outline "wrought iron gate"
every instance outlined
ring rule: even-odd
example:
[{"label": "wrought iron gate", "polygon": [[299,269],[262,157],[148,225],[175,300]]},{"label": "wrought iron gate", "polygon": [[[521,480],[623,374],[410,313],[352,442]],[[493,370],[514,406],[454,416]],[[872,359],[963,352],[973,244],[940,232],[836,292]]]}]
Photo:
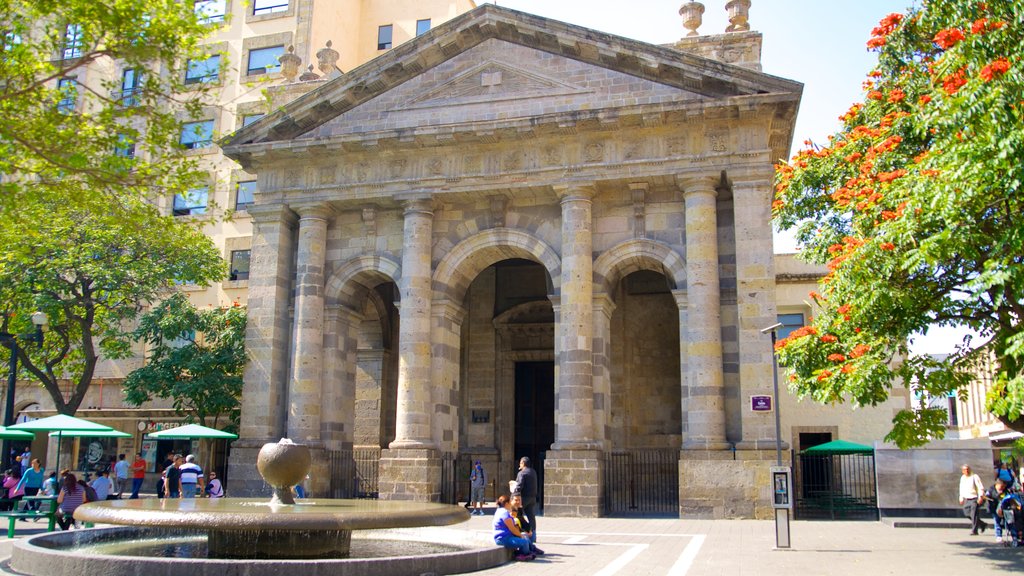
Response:
[{"label": "wrought iron gate", "polygon": [[604,501],[605,515],[626,516],[634,515],[640,516],[663,515],[677,517],[679,513],[679,452],[675,450],[651,450],[614,451],[605,453]]},{"label": "wrought iron gate", "polygon": [[800,454],[797,475],[797,495],[795,515],[796,519],[877,520],[878,514],[874,454],[826,454],[822,455]]},{"label": "wrought iron gate", "polygon": [[335,498],[364,498],[377,499],[379,492],[379,463],[381,455],[381,448],[363,448],[352,450],[331,451],[328,453],[330,474],[330,497]]}]

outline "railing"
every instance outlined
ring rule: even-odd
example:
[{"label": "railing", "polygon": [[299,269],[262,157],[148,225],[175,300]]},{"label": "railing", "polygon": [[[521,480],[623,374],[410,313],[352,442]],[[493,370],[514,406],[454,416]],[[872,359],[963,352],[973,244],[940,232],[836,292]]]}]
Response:
[{"label": "railing", "polygon": [[798,497],[796,503],[796,519],[865,520],[878,520],[877,497],[873,454],[821,455],[801,454],[799,458]]},{"label": "railing", "polygon": [[330,497],[335,498],[362,498],[377,499],[379,494],[379,464],[381,453],[381,448],[363,448],[353,450],[327,451],[329,463]]},{"label": "railing", "polygon": [[605,515],[641,515],[645,516],[658,515],[679,516],[679,451],[669,449],[650,449],[646,450],[612,451],[605,453],[604,494]]}]

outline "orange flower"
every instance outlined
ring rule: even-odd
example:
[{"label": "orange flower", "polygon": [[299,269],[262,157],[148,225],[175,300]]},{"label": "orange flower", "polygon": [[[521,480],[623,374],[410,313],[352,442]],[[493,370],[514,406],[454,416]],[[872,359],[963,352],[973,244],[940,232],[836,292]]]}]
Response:
[{"label": "orange flower", "polygon": [[883,98],[883,94],[879,91],[875,90],[873,90],[868,93],[867,98],[869,99],[876,100],[880,100]]},{"label": "orange flower", "polygon": [[841,369],[842,374],[850,374],[854,372],[855,368],[853,365],[849,364],[844,364]]},{"label": "orange flower", "polygon": [[820,337],[820,341],[827,343],[834,343],[838,341],[838,337],[834,335],[830,334],[827,334]]},{"label": "orange flower", "polygon": [[933,41],[941,48],[945,50],[951,48],[966,38],[962,30],[955,28],[949,28],[939,32],[934,36]]},{"label": "orange flower", "polygon": [[860,152],[853,152],[845,157],[845,161],[850,163],[854,162],[858,160],[863,156]]},{"label": "orange flower", "polygon": [[868,345],[864,344],[859,344],[852,349],[849,355],[851,359],[860,357],[867,353],[872,348]]},{"label": "orange flower", "polygon": [[906,175],[908,170],[903,169],[899,169],[894,171],[888,172],[882,172],[878,173],[877,177],[878,181],[883,182],[890,182]]},{"label": "orange flower", "polygon": [[837,309],[838,314],[846,314],[850,312],[851,306],[848,304],[844,304]]},{"label": "orange flower", "polygon": [[817,300],[821,299],[821,295],[819,293],[815,291],[810,291],[809,296],[813,299]]},{"label": "orange flower", "polygon": [[828,378],[832,376],[832,372],[828,370],[823,370],[819,375],[817,378],[818,381],[823,381]]},{"label": "orange flower", "polygon": [[920,105],[924,105],[930,103],[932,99],[930,95],[925,94],[920,97],[918,101]]},{"label": "orange flower", "polygon": [[900,13],[892,13],[881,19],[878,26],[871,30],[872,37],[885,37],[892,33],[902,20],[904,15]]},{"label": "orange flower", "polygon": [[891,103],[897,103],[901,101],[905,98],[905,93],[902,89],[896,88],[891,91],[889,95],[888,102]]},{"label": "orange flower", "polygon": [[986,18],[980,18],[972,23],[971,30],[972,34],[978,34],[983,32],[987,29],[988,19]]},{"label": "orange flower", "polygon": [[983,67],[980,73],[981,78],[986,82],[988,82],[1003,75],[1009,70],[1010,64],[1006,58],[1000,58]]},{"label": "orange flower", "polygon": [[871,37],[866,44],[867,48],[869,49],[882,48],[886,43],[886,38],[882,37]]},{"label": "orange flower", "polygon": [[827,361],[838,362],[846,362],[846,356],[842,354],[838,353],[834,353],[827,356]]},{"label": "orange flower", "polygon": [[964,73],[964,69],[961,69],[956,72],[942,79],[943,87],[944,91],[950,96],[955,95],[960,88],[967,83],[967,80]]},{"label": "orange flower", "polygon": [[893,243],[889,242],[885,242],[880,244],[880,248],[884,251],[891,251],[895,249],[895,245]]},{"label": "orange flower", "polygon": [[784,201],[780,200],[774,200],[772,203],[772,210],[774,211],[778,211],[784,208],[785,204]]}]

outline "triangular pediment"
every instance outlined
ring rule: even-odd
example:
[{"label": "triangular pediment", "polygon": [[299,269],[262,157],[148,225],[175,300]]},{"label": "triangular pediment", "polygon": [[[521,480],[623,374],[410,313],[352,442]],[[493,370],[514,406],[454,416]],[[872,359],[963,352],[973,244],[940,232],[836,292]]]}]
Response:
[{"label": "triangular pediment", "polygon": [[439,86],[409,101],[406,108],[417,108],[469,104],[535,97],[565,96],[586,93],[585,89],[560,81],[554,77],[526,70],[521,67],[494,60],[487,60],[461,73]]},{"label": "triangular pediment", "polygon": [[[550,59],[582,65],[586,74],[602,71],[641,81],[640,92],[674,91],[677,101],[700,99],[710,102],[753,96],[788,107],[779,117],[794,117],[803,86],[795,82],[656,45],[631,40],[485,3],[370,61],[292,101],[232,135],[222,143],[226,155],[244,163],[256,151],[275,142],[328,137],[339,132],[324,125],[340,123],[356,109],[366,112],[374,105],[378,115],[428,108],[458,110],[484,107],[502,99],[565,99],[562,111],[611,107],[598,102],[596,107],[579,97],[594,91],[593,86],[543,66],[525,66],[510,57],[481,49],[496,45],[543,55]],[[786,120],[778,141],[789,140],[792,120]],[[373,131],[373,125],[352,126],[361,133]],[[462,63],[477,58],[468,66],[450,66],[461,59]],[[426,118],[430,125],[438,123],[436,119]]]}]

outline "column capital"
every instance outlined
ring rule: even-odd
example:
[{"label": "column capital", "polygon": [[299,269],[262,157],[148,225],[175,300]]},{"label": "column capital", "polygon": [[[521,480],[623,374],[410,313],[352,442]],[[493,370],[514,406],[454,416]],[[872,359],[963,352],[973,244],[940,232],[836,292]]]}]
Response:
[{"label": "column capital", "polygon": [[404,214],[416,213],[433,214],[434,206],[433,198],[431,194],[414,193],[416,194],[400,195],[396,196],[396,198],[404,210]]},{"label": "column capital", "polygon": [[447,298],[441,299],[433,299],[431,307],[431,312],[432,316],[444,318],[458,325],[461,325],[466,315],[466,308],[463,306]]},{"label": "column capital", "polygon": [[593,295],[593,306],[595,313],[599,312],[610,318],[616,308],[616,304],[606,292],[595,292]]},{"label": "column capital", "polygon": [[292,227],[297,222],[298,216],[291,210],[289,206],[282,204],[268,204],[266,205],[254,205],[247,208],[247,212],[255,224],[278,223],[283,223]]},{"label": "column capital", "polygon": [[324,306],[326,319],[331,322],[341,320],[346,322],[361,321],[365,318],[363,314],[347,306],[338,304]]},{"label": "column capital", "polygon": [[670,291],[677,304],[680,310],[685,310],[688,306],[689,301],[688,296],[688,291],[685,289],[678,289]]},{"label": "column capital", "polygon": [[299,216],[300,220],[312,220],[316,219],[323,220],[328,220],[338,211],[332,206],[324,202],[305,202],[293,204],[289,206]]},{"label": "column capital", "polygon": [[563,184],[553,185],[552,188],[562,204],[572,201],[581,200],[585,200],[590,201],[597,192],[593,183],[580,184],[575,183],[573,184]]},{"label": "column capital", "polygon": [[693,194],[709,194],[714,197],[717,197],[720,180],[719,176],[703,173],[695,174],[676,175],[676,184],[682,189],[684,196],[689,196]]}]

